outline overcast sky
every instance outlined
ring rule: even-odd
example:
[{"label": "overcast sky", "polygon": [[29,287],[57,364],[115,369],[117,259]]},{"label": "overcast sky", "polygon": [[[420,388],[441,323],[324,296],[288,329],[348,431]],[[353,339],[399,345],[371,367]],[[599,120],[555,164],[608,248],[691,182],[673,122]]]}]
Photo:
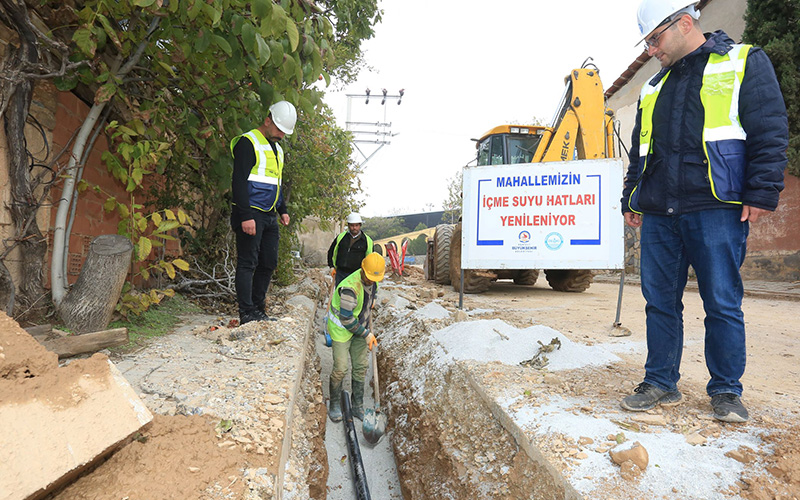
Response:
[{"label": "overcast sky", "polygon": [[[338,92],[327,91],[326,101],[334,110],[343,128],[347,117],[347,94],[361,94],[370,87],[373,97],[367,105],[362,98],[352,100],[350,121],[385,121],[392,122],[391,132],[396,135],[365,164],[361,181],[364,190],[362,216],[383,216],[439,210],[447,196],[447,181],[475,156],[475,139],[494,126],[506,123],[529,123],[536,118],[549,125],[564,89],[564,78],[572,68],[578,68],[588,56],[593,57],[606,89],[642,51],[637,47],[636,9],[640,0],[563,0],[559,1],[523,0],[462,1],[380,0],[384,20],[376,28],[376,36],[363,44],[366,62],[373,70],[363,69],[357,82]],[[390,100],[382,107],[379,96],[383,87],[393,94],[406,89],[401,106]],[[359,144],[367,157],[379,146],[372,144]],[[360,155],[356,159],[360,164],[365,158]]]}]

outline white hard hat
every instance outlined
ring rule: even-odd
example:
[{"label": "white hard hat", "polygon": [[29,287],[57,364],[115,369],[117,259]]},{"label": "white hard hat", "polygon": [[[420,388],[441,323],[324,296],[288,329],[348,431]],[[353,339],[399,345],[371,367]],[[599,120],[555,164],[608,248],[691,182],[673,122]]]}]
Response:
[{"label": "white hard hat", "polygon": [[348,215],[346,219],[347,224],[363,224],[363,222],[359,213],[353,212]]},{"label": "white hard hat", "polygon": [[291,135],[297,120],[297,113],[294,105],[287,101],[280,101],[270,106],[269,111],[273,122],[277,127],[279,129],[286,134]]},{"label": "white hard hat", "polygon": [[695,8],[697,1],[687,3],[687,0],[642,0],[639,6],[637,13],[638,26],[642,39],[639,43],[644,40],[645,37],[659,26],[672,19],[675,14],[684,13],[691,15],[695,19],[699,19],[701,13]]}]

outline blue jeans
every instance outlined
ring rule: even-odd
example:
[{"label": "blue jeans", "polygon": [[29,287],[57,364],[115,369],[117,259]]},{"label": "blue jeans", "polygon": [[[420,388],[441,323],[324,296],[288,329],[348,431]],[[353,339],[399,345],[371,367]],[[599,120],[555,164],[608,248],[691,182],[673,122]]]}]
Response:
[{"label": "blue jeans", "polygon": [[711,378],[707,385],[707,393],[711,396],[722,393],[742,394],[742,386],[739,380],[745,370],[746,352],[744,317],[741,309],[743,287],[739,269],[744,260],[749,226],[747,222],[739,222],[741,211],[737,209],[714,209],[674,216],[644,215],[641,230],[641,275],[642,291],[647,303],[646,314],[648,357],[645,366],[646,373],[644,381],[663,390],[674,391],[680,376],[680,365],[684,339],[682,297],[687,280],[689,264],[694,268],[705,312],[705,359]]}]

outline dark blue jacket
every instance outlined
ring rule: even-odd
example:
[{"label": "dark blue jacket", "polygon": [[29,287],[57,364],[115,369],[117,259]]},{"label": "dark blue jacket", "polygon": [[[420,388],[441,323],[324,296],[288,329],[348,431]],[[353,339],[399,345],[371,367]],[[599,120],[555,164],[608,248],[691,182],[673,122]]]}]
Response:
[{"label": "dark blue jacket", "polygon": [[[673,215],[715,208],[729,208],[741,210],[741,205],[721,202],[713,196],[702,141],[704,112],[700,97],[703,73],[710,53],[726,54],[734,43],[722,30],[706,35],[707,42],[669,68],[664,68],[650,81],[657,83],[667,71],[671,71],[658,96],[653,115],[653,152],[649,157],[645,175],[641,176],[639,164],[639,138],[641,122],[641,109],[637,114],[629,157],[630,161],[626,177],[622,200],[622,212],[630,211],[628,201],[632,190],[638,184],[638,211],[661,215]],[[766,54],[760,48],[754,47],[749,51],[739,97],[739,115],[741,124],[747,135],[745,146],[747,159],[742,200],[743,204],[769,210],[775,210],[783,186],[783,172],[787,163],[788,125],[785,104],[772,66]]]}]

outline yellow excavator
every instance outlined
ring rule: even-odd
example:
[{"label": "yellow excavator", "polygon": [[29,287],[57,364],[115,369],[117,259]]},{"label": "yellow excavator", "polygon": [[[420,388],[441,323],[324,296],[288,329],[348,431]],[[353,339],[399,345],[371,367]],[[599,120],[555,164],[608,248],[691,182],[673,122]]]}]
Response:
[{"label": "yellow excavator", "polygon": [[[588,59],[580,69],[573,70],[565,79],[565,91],[550,126],[501,125],[491,129],[476,140],[478,166],[567,161],[586,159],[614,158],[614,116],[612,111],[606,108],[603,89],[598,70]],[[429,239],[426,260],[424,265],[426,278],[440,284],[452,284],[456,291],[460,291],[461,251],[461,222],[457,224],[442,224],[437,226],[433,238]],[[511,279],[518,285],[532,285],[538,280],[538,269],[508,269],[486,270],[464,269],[464,293],[480,293],[486,291],[492,282],[501,279]],[[546,279],[555,291],[582,292],[591,286],[594,275],[592,270],[545,269]]]}]

